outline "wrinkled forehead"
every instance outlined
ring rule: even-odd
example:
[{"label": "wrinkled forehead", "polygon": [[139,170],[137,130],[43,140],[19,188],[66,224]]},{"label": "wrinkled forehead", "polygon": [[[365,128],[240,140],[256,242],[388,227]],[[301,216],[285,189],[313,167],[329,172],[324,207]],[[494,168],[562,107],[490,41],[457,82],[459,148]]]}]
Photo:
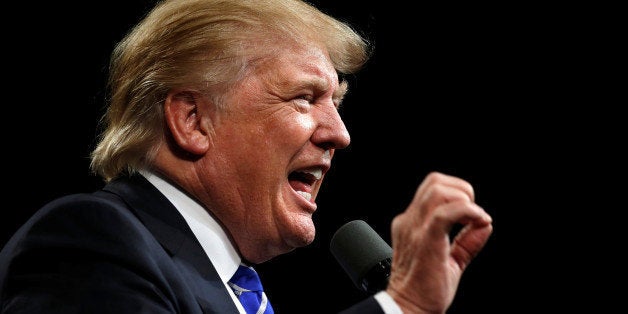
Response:
[{"label": "wrinkled forehead", "polygon": [[[310,82],[319,89],[331,89],[335,90],[339,89],[339,76],[325,48],[313,45],[308,45],[286,44],[285,43],[276,45],[254,62],[253,66],[257,74],[265,73],[268,77],[280,82],[285,81],[285,82],[301,80]],[[346,87],[341,91],[337,91],[343,94],[346,92]]]}]

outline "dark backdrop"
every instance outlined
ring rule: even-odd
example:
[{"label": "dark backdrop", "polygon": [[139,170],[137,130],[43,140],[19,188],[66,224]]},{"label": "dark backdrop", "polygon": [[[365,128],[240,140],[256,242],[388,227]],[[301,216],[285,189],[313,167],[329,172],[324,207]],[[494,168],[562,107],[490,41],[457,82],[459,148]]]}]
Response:
[{"label": "dark backdrop", "polygon": [[[525,7],[446,3],[438,5],[413,2],[327,1],[315,1],[325,11],[354,25],[375,42],[375,54],[365,69],[351,80],[352,88],[346,99],[342,113],[352,136],[352,146],[339,152],[318,201],[319,207],[315,217],[318,228],[317,238],[312,245],[272,260],[259,268],[273,304],[279,313],[331,313],[364,298],[336,263],[328,250],[330,238],[339,226],[353,219],[364,219],[388,242],[391,218],[406,208],[423,177],[430,171],[440,171],[459,176],[471,182],[476,190],[477,202],[493,216],[495,231],[484,250],[468,267],[449,313],[506,313],[524,305],[510,302],[522,276],[502,253],[506,213],[527,216],[528,204],[539,204],[538,200],[528,195],[533,178],[540,174],[539,161],[552,164],[558,159],[545,150],[565,143],[554,134],[535,135],[556,117],[541,100],[551,88],[554,69],[538,74],[542,66],[552,62],[546,59],[548,35],[537,36],[536,26],[543,15],[528,15]],[[102,111],[105,70],[112,47],[154,2],[153,1],[89,1],[80,3],[46,2],[33,6],[29,4],[8,13],[18,20],[4,27],[5,78],[4,89],[3,157],[7,166],[4,192],[6,201],[0,214],[2,244],[36,210],[49,200],[68,193],[87,192],[101,187],[100,180],[89,175],[87,156],[94,143],[95,128]],[[305,297],[312,291],[324,299]],[[295,278],[301,278],[306,284],[294,283]],[[525,294],[525,298],[535,299],[540,296]]]}]

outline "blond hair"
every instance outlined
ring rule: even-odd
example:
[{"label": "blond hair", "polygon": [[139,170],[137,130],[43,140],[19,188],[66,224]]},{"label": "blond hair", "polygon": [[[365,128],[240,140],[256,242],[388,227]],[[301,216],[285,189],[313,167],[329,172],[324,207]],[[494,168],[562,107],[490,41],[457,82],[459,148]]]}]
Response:
[{"label": "blond hair", "polygon": [[158,3],[116,46],[111,56],[108,85],[108,108],[101,121],[103,130],[91,155],[90,169],[108,182],[126,172],[132,173],[151,164],[158,147],[165,137],[163,109],[163,102],[170,89],[182,87],[202,91],[218,104],[223,93],[246,73],[247,66],[253,61],[269,54],[275,43],[288,41],[305,45],[319,45],[327,51],[334,66],[339,73],[347,74],[357,72],[368,59],[370,54],[368,41],[349,25],[327,15],[305,1],[294,0],[166,0]]}]

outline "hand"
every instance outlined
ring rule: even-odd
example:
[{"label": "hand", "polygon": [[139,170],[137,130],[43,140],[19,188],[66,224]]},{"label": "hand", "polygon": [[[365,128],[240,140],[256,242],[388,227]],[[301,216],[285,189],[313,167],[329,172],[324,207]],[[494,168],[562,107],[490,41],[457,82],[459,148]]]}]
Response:
[{"label": "hand", "polygon": [[[391,270],[387,291],[400,306],[404,313],[444,313],[453,301],[462,274],[469,263],[482,249],[492,232],[492,217],[476,204],[473,188],[469,183],[459,178],[434,172],[428,175],[418,188],[408,208],[393,220],[391,228],[393,255]],[[463,226],[451,241],[450,236],[451,229],[457,225]]]}]

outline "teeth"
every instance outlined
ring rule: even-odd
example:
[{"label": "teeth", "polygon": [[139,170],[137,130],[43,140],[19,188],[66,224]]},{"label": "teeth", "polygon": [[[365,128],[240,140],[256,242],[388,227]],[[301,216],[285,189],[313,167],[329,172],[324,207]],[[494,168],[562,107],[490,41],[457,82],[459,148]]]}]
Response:
[{"label": "teeth", "polygon": [[298,195],[299,194],[300,195],[309,201],[311,200],[311,193],[306,192],[302,191],[296,191]]},{"label": "teeth", "polygon": [[322,171],[321,169],[317,169],[315,170],[308,170],[304,171],[304,172],[309,174],[315,177],[316,180],[320,180],[322,177]]}]

